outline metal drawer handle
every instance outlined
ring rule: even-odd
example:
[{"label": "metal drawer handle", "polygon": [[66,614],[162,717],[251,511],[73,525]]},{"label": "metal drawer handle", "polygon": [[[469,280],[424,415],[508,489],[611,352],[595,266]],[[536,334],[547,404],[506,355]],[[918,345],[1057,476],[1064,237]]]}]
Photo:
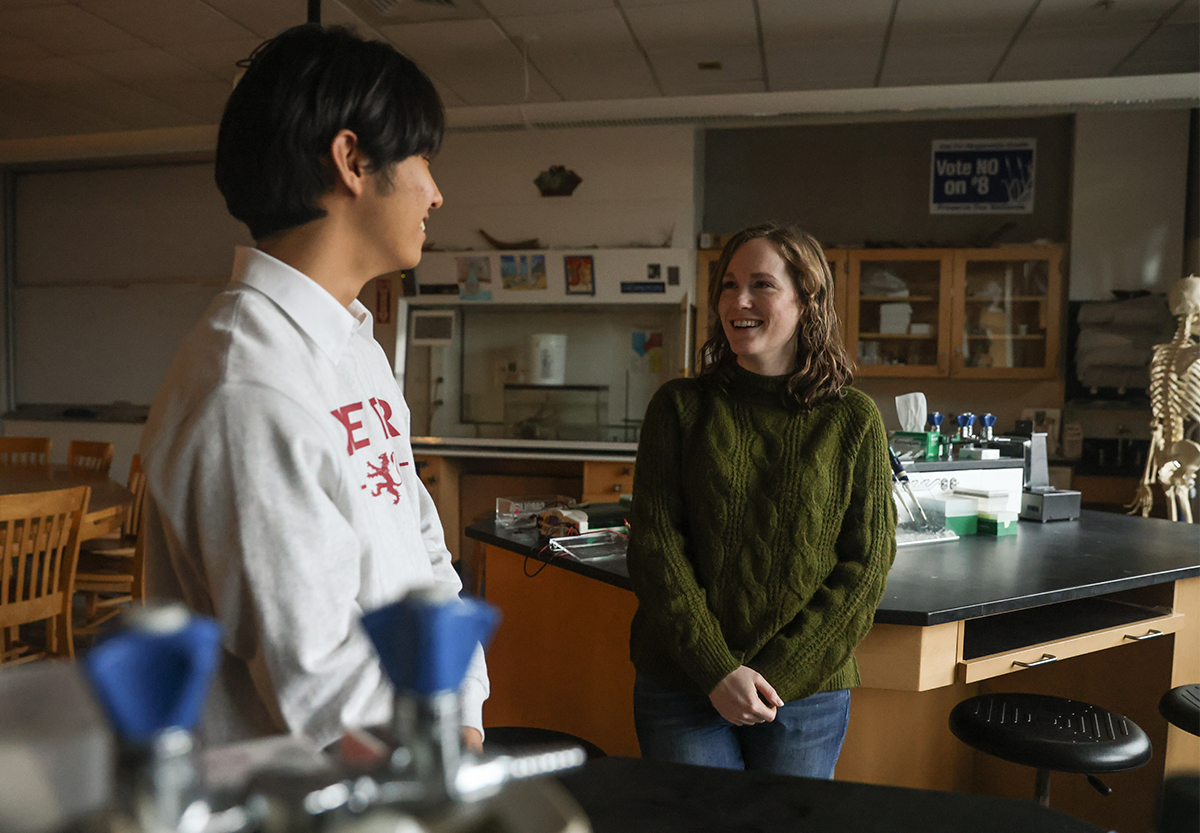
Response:
[{"label": "metal drawer handle", "polygon": [[1031,662],[1014,661],[1012,665],[1026,668],[1030,668],[1048,664],[1058,661],[1057,657],[1048,653],[1044,653],[1041,658],[1035,661]]},{"label": "metal drawer handle", "polygon": [[1123,638],[1135,641],[1141,641],[1158,637],[1163,636],[1164,632],[1155,629],[1151,629],[1145,634],[1140,636],[1136,636],[1128,634],[1125,634]]}]

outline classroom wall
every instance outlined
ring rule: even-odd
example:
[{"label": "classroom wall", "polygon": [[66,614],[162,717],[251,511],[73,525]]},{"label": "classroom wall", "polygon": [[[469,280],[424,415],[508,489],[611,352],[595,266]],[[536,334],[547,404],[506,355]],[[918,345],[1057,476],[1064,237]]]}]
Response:
[{"label": "classroom wall", "polygon": [[[541,245],[528,248],[613,248],[655,246],[692,247],[695,239],[694,206],[695,128],[688,126],[626,126],[448,133],[431,169],[446,201],[443,207],[433,213],[427,227],[429,241],[440,249],[488,249],[479,229],[504,242],[537,238]],[[571,197],[542,197],[533,180],[552,165],[563,165],[583,178]]]},{"label": "classroom wall", "polygon": [[[252,242],[243,226],[229,216],[213,181],[211,162],[23,172],[16,177],[15,292],[15,403],[150,403],[182,338],[229,276],[234,246]],[[486,249],[479,227],[501,240],[538,237],[543,248],[661,246],[672,239],[688,248],[694,239],[693,205],[694,131],[691,127],[621,127],[449,134],[432,170],[447,203],[430,217],[428,239],[437,247]],[[572,197],[543,198],[533,183],[538,173],[553,164],[565,164],[584,178]]]},{"label": "classroom wall", "polygon": [[1189,110],[1161,111],[1112,111],[1079,113],[1076,117],[1072,206],[1070,300],[1113,300],[1111,290],[1147,290],[1165,292],[1182,277],[1190,115]]},{"label": "classroom wall", "polygon": [[[997,243],[1064,242],[1068,241],[1072,143],[1072,117],[1064,115],[1032,118],[973,119],[783,126],[710,130],[706,133],[703,231],[725,233],[767,220],[794,223],[810,232],[826,246],[856,248],[864,245],[970,247]],[[1032,138],[1036,140],[1034,207],[1030,214],[930,214],[930,160],[933,140],[991,138]]]}]

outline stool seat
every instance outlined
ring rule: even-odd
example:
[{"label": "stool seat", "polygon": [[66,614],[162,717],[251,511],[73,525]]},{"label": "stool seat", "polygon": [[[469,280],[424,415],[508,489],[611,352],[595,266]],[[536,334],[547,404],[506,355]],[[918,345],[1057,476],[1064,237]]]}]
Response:
[{"label": "stool seat", "polygon": [[530,747],[561,746],[572,745],[582,747],[588,760],[606,757],[606,753],[597,745],[569,733],[541,728],[517,726],[485,727],[485,750],[493,750],[498,747],[515,751]]},{"label": "stool seat", "polygon": [[1128,718],[1094,705],[1064,698],[1036,694],[1005,693],[976,696],[960,702],[951,712],[949,724],[954,735],[972,747],[1007,761],[1047,770],[1088,774],[1131,770],[1143,765],[1151,759],[1151,744],[1145,732]]},{"label": "stool seat", "polygon": [[1200,684],[1186,684],[1168,690],[1159,701],[1159,711],[1166,720],[1177,727],[1194,735],[1200,736]]}]

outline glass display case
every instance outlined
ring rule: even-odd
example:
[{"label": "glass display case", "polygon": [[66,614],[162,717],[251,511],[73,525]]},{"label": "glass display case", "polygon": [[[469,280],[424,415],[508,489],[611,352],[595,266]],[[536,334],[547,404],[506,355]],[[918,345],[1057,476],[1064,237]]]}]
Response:
[{"label": "glass display case", "polygon": [[505,384],[503,396],[503,411],[507,437],[519,439],[601,441],[605,439],[604,428],[608,421],[608,385],[567,385]]},{"label": "glass display case", "polygon": [[962,339],[952,353],[952,372],[956,375],[995,378],[998,373],[1008,376],[1040,376],[1056,370],[1059,332],[1059,258],[1057,248],[1018,249],[959,250],[955,258],[955,333]]},{"label": "glass display case", "polygon": [[860,374],[866,376],[928,376],[945,375],[949,366],[946,333],[948,323],[950,280],[953,253],[949,250],[853,250],[848,253],[847,344],[854,345]]}]

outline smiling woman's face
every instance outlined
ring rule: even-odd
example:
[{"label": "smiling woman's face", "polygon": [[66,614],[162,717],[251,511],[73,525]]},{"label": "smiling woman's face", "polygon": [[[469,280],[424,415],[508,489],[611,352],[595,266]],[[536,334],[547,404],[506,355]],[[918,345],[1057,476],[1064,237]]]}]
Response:
[{"label": "smiling woman's face", "polygon": [[754,238],[741,245],[732,255],[722,282],[717,311],[730,346],[740,366],[752,372],[769,376],[791,374],[796,368],[797,331],[801,312],[798,292],[784,260],[774,243],[762,238]]}]

